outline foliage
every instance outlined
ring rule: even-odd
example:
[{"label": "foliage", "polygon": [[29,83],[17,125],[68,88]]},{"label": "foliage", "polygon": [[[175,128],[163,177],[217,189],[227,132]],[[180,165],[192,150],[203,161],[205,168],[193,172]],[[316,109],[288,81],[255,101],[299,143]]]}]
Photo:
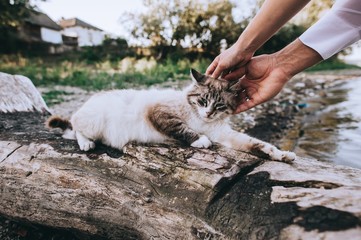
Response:
[{"label": "foliage", "polygon": [[63,102],[64,102],[63,96],[69,95],[69,93],[65,91],[53,90],[42,93],[43,100],[48,104],[46,105],[50,106],[55,105],[60,103]]},{"label": "foliage", "polygon": [[4,53],[8,53],[14,50],[20,43],[17,38],[17,30],[18,26],[22,24],[24,20],[29,14],[31,9],[28,4],[28,0],[2,0],[0,3],[0,52]]},{"label": "foliage", "polygon": [[148,10],[140,14],[130,13],[126,14],[123,18],[131,22],[129,30],[134,37],[147,44],[154,50],[154,55],[158,54],[158,57],[164,59],[172,53],[182,52],[182,48],[187,48],[189,53],[202,52],[204,57],[213,57],[218,54],[222,46],[225,47],[235,42],[238,37],[244,28],[245,24],[236,23],[232,15],[233,4],[228,0],[214,0],[206,4],[202,1],[198,0],[185,1],[179,0],[164,1],[166,0],[147,0],[143,2]]},{"label": "foliage", "polygon": [[89,64],[100,62],[108,60],[112,62],[117,61],[127,56],[135,55],[128,46],[128,44],[126,40],[122,38],[113,39],[111,38],[106,38],[101,45],[97,46],[88,46],[81,49],[80,55],[80,59],[85,61]]},{"label": "foliage", "polygon": [[263,45],[256,53],[256,55],[263,54],[268,54],[273,53],[280,50],[286,46],[302,34],[305,30],[306,29],[302,26],[293,24],[288,24],[282,28]]},{"label": "foliage", "polygon": [[15,28],[20,25],[23,21],[29,14],[30,9],[29,6],[29,0],[4,0],[0,1],[0,28]]}]

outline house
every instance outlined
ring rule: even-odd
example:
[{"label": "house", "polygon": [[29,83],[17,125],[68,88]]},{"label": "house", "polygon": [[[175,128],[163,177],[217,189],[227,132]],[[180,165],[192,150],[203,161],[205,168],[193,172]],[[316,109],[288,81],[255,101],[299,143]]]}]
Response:
[{"label": "house", "polygon": [[53,44],[63,44],[61,30],[63,29],[47,15],[41,12],[31,11],[29,17],[25,21],[24,25],[20,29],[20,37],[27,42],[31,43],[38,42],[36,43],[43,42]]},{"label": "house", "polygon": [[69,38],[77,38],[78,42],[78,46],[94,46],[102,44],[103,41],[105,37],[104,31],[77,18],[73,18],[69,19],[62,19],[59,21],[59,25],[61,26],[63,30],[62,31],[63,35]]}]

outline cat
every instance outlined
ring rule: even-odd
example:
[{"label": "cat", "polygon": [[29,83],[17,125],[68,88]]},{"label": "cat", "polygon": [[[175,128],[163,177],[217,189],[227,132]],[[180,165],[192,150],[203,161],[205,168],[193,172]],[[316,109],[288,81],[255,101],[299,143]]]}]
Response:
[{"label": "cat", "polygon": [[175,139],[196,148],[209,148],[213,142],[218,143],[226,147],[247,152],[263,152],[272,160],[288,162],[292,161],[297,157],[293,152],[282,151],[270,144],[236,131],[232,129],[228,123],[229,118],[233,113],[240,101],[239,84],[221,79],[216,79],[202,74],[191,68],[192,84],[182,91],[170,89],[166,90],[115,90],[98,93],[93,96],[77,111],[73,114],[70,121],[56,116],[50,117],[47,122],[48,128],[60,128],[64,131],[63,138],[76,139],[81,150],[88,151],[95,147],[95,141],[100,141],[104,144],[121,150],[125,144],[131,141],[146,143],[161,143],[169,139]]}]

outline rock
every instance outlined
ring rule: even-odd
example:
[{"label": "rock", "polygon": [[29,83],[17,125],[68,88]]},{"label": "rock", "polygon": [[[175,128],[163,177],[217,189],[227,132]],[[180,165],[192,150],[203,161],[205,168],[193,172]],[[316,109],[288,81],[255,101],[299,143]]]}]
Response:
[{"label": "rock", "polygon": [[17,75],[11,75],[4,73],[0,72],[0,112],[11,112],[32,111],[34,110],[42,112],[50,112],[46,104],[40,94],[36,89],[29,78],[23,76]]},{"label": "rock", "polygon": [[302,82],[298,82],[293,86],[298,89],[302,89],[306,87],[306,84]]},{"label": "rock", "polygon": [[276,107],[275,110],[275,112],[279,114],[279,113],[283,112],[283,111],[282,107]]}]

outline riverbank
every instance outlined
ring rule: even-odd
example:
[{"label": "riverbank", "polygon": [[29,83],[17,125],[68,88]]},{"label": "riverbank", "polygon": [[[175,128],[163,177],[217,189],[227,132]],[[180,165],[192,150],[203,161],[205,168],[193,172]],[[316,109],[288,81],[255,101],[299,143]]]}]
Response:
[{"label": "riverbank", "polygon": [[[339,116],[333,111],[333,116],[324,116],[325,109],[329,109],[332,104],[347,102],[346,92],[342,91],[344,98],[341,97],[340,90],[345,83],[349,83],[349,88],[353,86],[351,81],[360,78],[361,74],[361,70],[328,71],[309,73],[303,73],[296,76],[288,83],[281,93],[272,100],[264,104],[239,115],[234,117],[233,121],[238,128],[242,128],[246,133],[272,143],[281,148],[286,150],[295,151],[298,155],[306,157],[313,157],[321,161],[327,161],[354,167],[358,167],[361,165],[337,159],[338,155],[334,154],[339,142],[337,135],[342,124],[347,124],[347,121],[359,121],[346,116]],[[355,127],[347,125],[345,128],[353,128]],[[334,138],[326,138],[327,134]]]},{"label": "riverbank", "polygon": [[316,158],[320,161],[331,162],[356,168],[361,168],[360,154],[361,144],[361,77],[355,77],[344,80],[338,80],[339,84],[329,89],[326,94],[319,95],[307,101],[308,108],[307,114],[300,119],[301,128],[295,146],[294,151],[299,155]]}]

